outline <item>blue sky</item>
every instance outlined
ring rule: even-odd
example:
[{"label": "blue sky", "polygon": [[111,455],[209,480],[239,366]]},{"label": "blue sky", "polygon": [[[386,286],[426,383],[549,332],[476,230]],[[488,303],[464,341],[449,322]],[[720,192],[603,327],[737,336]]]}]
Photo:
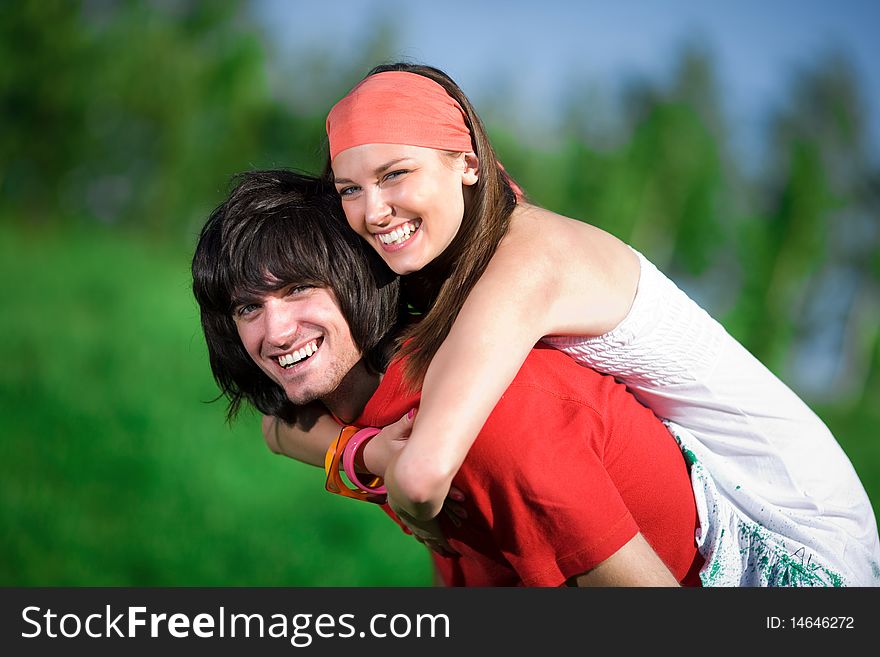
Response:
[{"label": "blue sky", "polygon": [[675,54],[688,42],[704,43],[713,55],[729,124],[737,139],[756,140],[766,111],[784,102],[792,74],[829,50],[843,51],[850,57],[863,84],[875,154],[880,141],[880,2],[861,0],[811,1],[779,0],[723,2],[688,0],[620,0],[615,2],[547,0],[469,1],[333,0],[327,3],[278,0],[255,0],[253,13],[275,39],[280,55],[289,62],[305,53],[330,51],[343,57],[356,55],[380,18],[392,19],[397,28],[395,55],[438,66],[452,75],[477,104],[490,94],[505,97],[523,122],[538,126],[553,119],[564,84],[579,80],[601,97],[612,98],[623,83],[635,77],[662,79],[670,74]]}]

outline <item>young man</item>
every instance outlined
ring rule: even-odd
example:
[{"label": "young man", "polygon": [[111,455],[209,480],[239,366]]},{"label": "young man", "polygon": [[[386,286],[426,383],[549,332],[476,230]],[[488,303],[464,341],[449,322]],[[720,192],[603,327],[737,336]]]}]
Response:
[{"label": "young man", "polygon": [[[665,427],[616,382],[578,365],[554,349],[536,347],[490,417],[453,483],[464,494],[466,518],[458,524],[442,520],[442,529],[457,557],[434,557],[445,583],[453,585],[656,585],[697,584],[701,560],[693,541],[698,519],[687,468],[679,448]],[[318,402],[343,422],[364,426],[385,426],[418,406],[418,394],[405,390],[400,363],[389,363],[391,342],[397,326],[398,284],[344,224],[336,195],[317,180],[285,171],[245,173],[225,203],[215,211],[203,230],[193,262],[194,285],[215,378],[230,401],[230,417],[245,399],[265,414],[306,425],[314,419],[307,405]],[[314,440],[287,447],[285,452],[303,461],[321,466],[328,443]],[[377,437],[364,448],[380,454],[390,451]]]}]

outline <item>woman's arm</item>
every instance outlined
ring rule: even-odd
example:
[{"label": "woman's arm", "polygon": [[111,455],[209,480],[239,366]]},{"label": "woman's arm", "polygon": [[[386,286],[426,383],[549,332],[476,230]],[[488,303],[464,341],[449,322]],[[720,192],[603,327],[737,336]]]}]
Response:
[{"label": "woman's arm", "polygon": [[393,504],[415,518],[428,519],[439,513],[453,478],[481,428],[537,341],[546,334],[597,334],[613,328],[624,317],[632,301],[638,276],[638,261],[625,245],[595,228],[536,209],[538,219],[521,217],[499,248],[483,276],[471,292],[444,343],[433,358],[423,383],[421,405],[408,444],[390,463],[384,479]]}]

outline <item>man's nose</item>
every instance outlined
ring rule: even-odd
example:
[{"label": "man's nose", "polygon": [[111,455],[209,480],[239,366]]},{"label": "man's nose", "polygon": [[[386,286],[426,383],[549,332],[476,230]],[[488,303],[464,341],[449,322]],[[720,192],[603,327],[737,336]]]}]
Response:
[{"label": "man's nose", "polygon": [[368,225],[379,227],[387,226],[390,222],[392,211],[391,207],[381,189],[374,188],[365,190],[365,220]]},{"label": "man's nose", "polygon": [[267,342],[276,347],[281,348],[292,346],[298,330],[298,323],[296,315],[291,306],[282,299],[271,299],[265,304],[264,309],[265,332]]}]

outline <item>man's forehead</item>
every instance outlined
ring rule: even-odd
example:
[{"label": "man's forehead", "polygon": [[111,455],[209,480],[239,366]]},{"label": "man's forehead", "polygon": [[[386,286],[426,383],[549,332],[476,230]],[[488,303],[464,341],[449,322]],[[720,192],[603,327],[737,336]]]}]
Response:
[{"label": "man's forehead", "polygon": [[279,277],[265,269],[258,276],[247,272],[233,284],[233,297],[245,297],[264,296],[286,287],[297,285],[310,285],[317,286],[314,282],[307,281],[305,276],[291,276]]}]

